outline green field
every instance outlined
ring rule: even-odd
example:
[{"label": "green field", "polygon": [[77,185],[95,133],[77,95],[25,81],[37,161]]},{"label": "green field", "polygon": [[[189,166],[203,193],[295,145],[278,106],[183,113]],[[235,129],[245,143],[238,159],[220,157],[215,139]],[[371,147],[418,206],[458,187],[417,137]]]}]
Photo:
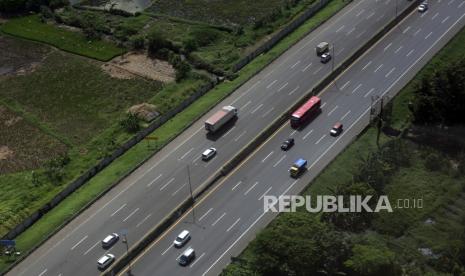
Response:
[{"label": "green field", "polygon": [[74,32],[49,24],[41,22],[38,15],[32,15],[8,20],[7,22],[0,26],[0,30],[8,34],[32,40],[49,44],[65,51],[97,59],[97,60],[106,61],[116,56],[123,54],[125,50],[116,46],[113,43],[99,40],[91,41],[86,39],[84,35],[78,32]]}]

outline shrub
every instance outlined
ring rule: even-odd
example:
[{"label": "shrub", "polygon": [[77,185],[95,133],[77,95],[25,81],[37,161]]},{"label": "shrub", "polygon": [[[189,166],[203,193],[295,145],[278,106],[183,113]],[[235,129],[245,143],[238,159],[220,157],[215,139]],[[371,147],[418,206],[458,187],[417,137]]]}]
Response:
[{"label": "shrub", "polygon": [[136,115],[129,113],[128,112],[127,117],[120,121],[120,124],[123,129],[129,133],[133,133],[137,132],[140,128],[139,121]]},{"label": "shrub", "polygon": [[137,35],[132,37],[131,38],[131,44],[132,48],[137,50],[142,49],[144,48],[145,44],[145,40],[143,36],[141,35]]},{"label": "shrub", "polygon": [[189,73],[191,69],[191,67],[187,62],[181,61],[181,62],[176,69],[176,81],[179,81],[185,78]]},{"label": "shrub", "polygon": [[184,48],[187,52],[191,52],[197,50],[198,46],[196,40],[191,38],[184,41]]},{"label": "shrub", "polygon": [[149,33],[148,38],[148,48],[149,54],[154,55],[156,55],[158,51],[164,48],[169,48],[170,44],[168,40],[165,38],[163,34],[157,31],[153,31]]}]

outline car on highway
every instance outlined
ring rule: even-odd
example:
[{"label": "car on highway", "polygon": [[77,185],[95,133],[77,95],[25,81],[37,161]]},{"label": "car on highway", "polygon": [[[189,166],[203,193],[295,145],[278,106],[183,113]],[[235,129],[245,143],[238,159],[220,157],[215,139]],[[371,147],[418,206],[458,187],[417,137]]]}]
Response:
[{"label": "car on highway", "polygon": [[337,122],[332,128],[330,131],[330,135],[335,137],[339,135],[342,132],[343,128],[343,124],[339,122]]},{"label": "car on highway", "polygon": [[282,143],[281,148],[282,150],[286,151],[290,149],[294,144],[295,143],[293,138],[290,138],[286,140]]},{"label": "car on highway", "polygon": [[180,265],[182,266],[186,266],[190,263],[192,262],[192,261],[195,257],[195,252],[193,248],[190,247],[184,251],[178,258],[177,260]]},{"label": "car on highway", "polygon": [[421,4],[418,6],[418,11],[422,13],[423,12],[427,11],[428,9],[428,4],[425,2]]},{"label": "car on highway", "polygon": [[191,238],[190,234],[188,230],[183,230],[176,238],[173,243],[175,247],[180,248],[186,244]]},{"label": "car on highway", "polygon": [[323,53],[321,56],[320,61],[325,64],[326,63],[330,61],[331,60],[331,56],[330,53]]},{"label": "car on highway", "polygon": [[102,257],[98,259],[97,264],[97,265],[100,270],[104,270],[114,262],[115,258],[116,257],[112,254],[108,253],[102,256]]},{"label": "car on highway", "polygon": [[202,153],[202,160],[206,161],[210,159],[215,155],[216,155],[216,151],[217,152],[215,148],[212,147],[207,149]]},{"label": "car on highway", "polygon": [[115,233],[112,233],[105,237],[102,241],[102,247],[106,249],[109,248],[115,244],[119,239],[119,235]]}]

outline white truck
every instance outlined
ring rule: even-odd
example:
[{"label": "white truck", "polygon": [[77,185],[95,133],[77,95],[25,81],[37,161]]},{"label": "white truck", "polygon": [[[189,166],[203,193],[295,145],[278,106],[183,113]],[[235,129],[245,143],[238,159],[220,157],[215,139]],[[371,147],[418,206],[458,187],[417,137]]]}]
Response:
[{"label": "white truck", "polygon": [[208,132],[212,133],[217,131],[219,129],[226,123],[237,115],[237,108],[236,108],[232,106],[225,106],[220,110],[218,111],[205,121],[205,128]]}]

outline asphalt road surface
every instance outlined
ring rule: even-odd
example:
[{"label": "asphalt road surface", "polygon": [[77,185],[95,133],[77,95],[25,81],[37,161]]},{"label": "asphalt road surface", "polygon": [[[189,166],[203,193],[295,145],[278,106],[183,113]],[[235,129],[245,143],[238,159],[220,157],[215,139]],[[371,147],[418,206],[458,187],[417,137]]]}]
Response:
[{"label": "asphalt road surface", "polygon": [[[276,213],[264,212],[263,196],[271,195],[295,194],[302,190],[320,171],[360,133],[370,120],[370,108],[379,109],[380,99],[390,100],[420,69],[423,65],[465,25],[465,2],[461,0],[430,1],[429,10],[425,13],[413,12],[350,67],[332,84],[322,92],[322,113],[302,131],[294,131],[287,123],[278,131],[237,169],[201,200],[195,208],[195,218],[190,211],[177,223],[132,263],[132,271],[134,275],[217,275],[229,262],[231,256],[237,256],[254,236],[256,232],[270,222]],[[299,157],[309,160],[309,170],[298,180],[290,178],[287,169]],[[192,247],[196,252],[196,258],[187,267],[181,267],[175,259],[188,247]],[[192,239],[181,249],[177,249],[172,246],[173,239],[184,229],[191,231]],[[345,125],[344,132],[337,138],[329,136],[329,130],[334,123],[339,121]],[[279,147],[282,141],[291,136],[297,142],[289,152],[282,152]],[[352,12],[357,12],[361,8],[357,8]]]},{"label": "asphalt road surface", "polygon": [[[109,233],[126,233],[130,245],[141,238],[189,195],[187,176],[187,163],[190,167],[191,183],[194,190],[221,168],[226,162],[271,122],[280,115],[313,87],[331,71],[331,62],[323,65],[315,55],[315,46],[322,41],[328,41],[334,48],[334,60],[336,66],[367,41],[400,11],[406,8],[410,1],[400,1],[388,0],[380,1],[365,0],[352,2],[338,14],[307,36],[258,74],[246,83],[157,154],[46,242],[11,271],[7,275],[98,275],[96,260],[106,252],[110,252],[119,258],[126,252],[126,246],[120,242],[107,251],[101,248],[100,242]],[[217,137],[206,137],[203,122],[221,106],[230,104],[239,108],[238,120]],[[208,162],[204,162],[199,158],[202,151],[211,146],[217,148],[218,154]],[[324,99],[330,104],[338,99],[344,102],[343,92]],[[279,153],[275,151],[267,160],[274,160]],[[338,115],[342,108],[342,102],[333,113]],[[328,137],[320,141],[319,147],[326,145]],[[352,118],[357,112],[355,108],[346,118]],[[307,136],[310,142],[317,132]],[[322,128],[327,128],[328,122],[324,122]],[[239,225],[244,225],[248,221],[241,221]],[[261,168],[255,168],[257,175]],[[289,159],[280,165],[288,164]]]}]

